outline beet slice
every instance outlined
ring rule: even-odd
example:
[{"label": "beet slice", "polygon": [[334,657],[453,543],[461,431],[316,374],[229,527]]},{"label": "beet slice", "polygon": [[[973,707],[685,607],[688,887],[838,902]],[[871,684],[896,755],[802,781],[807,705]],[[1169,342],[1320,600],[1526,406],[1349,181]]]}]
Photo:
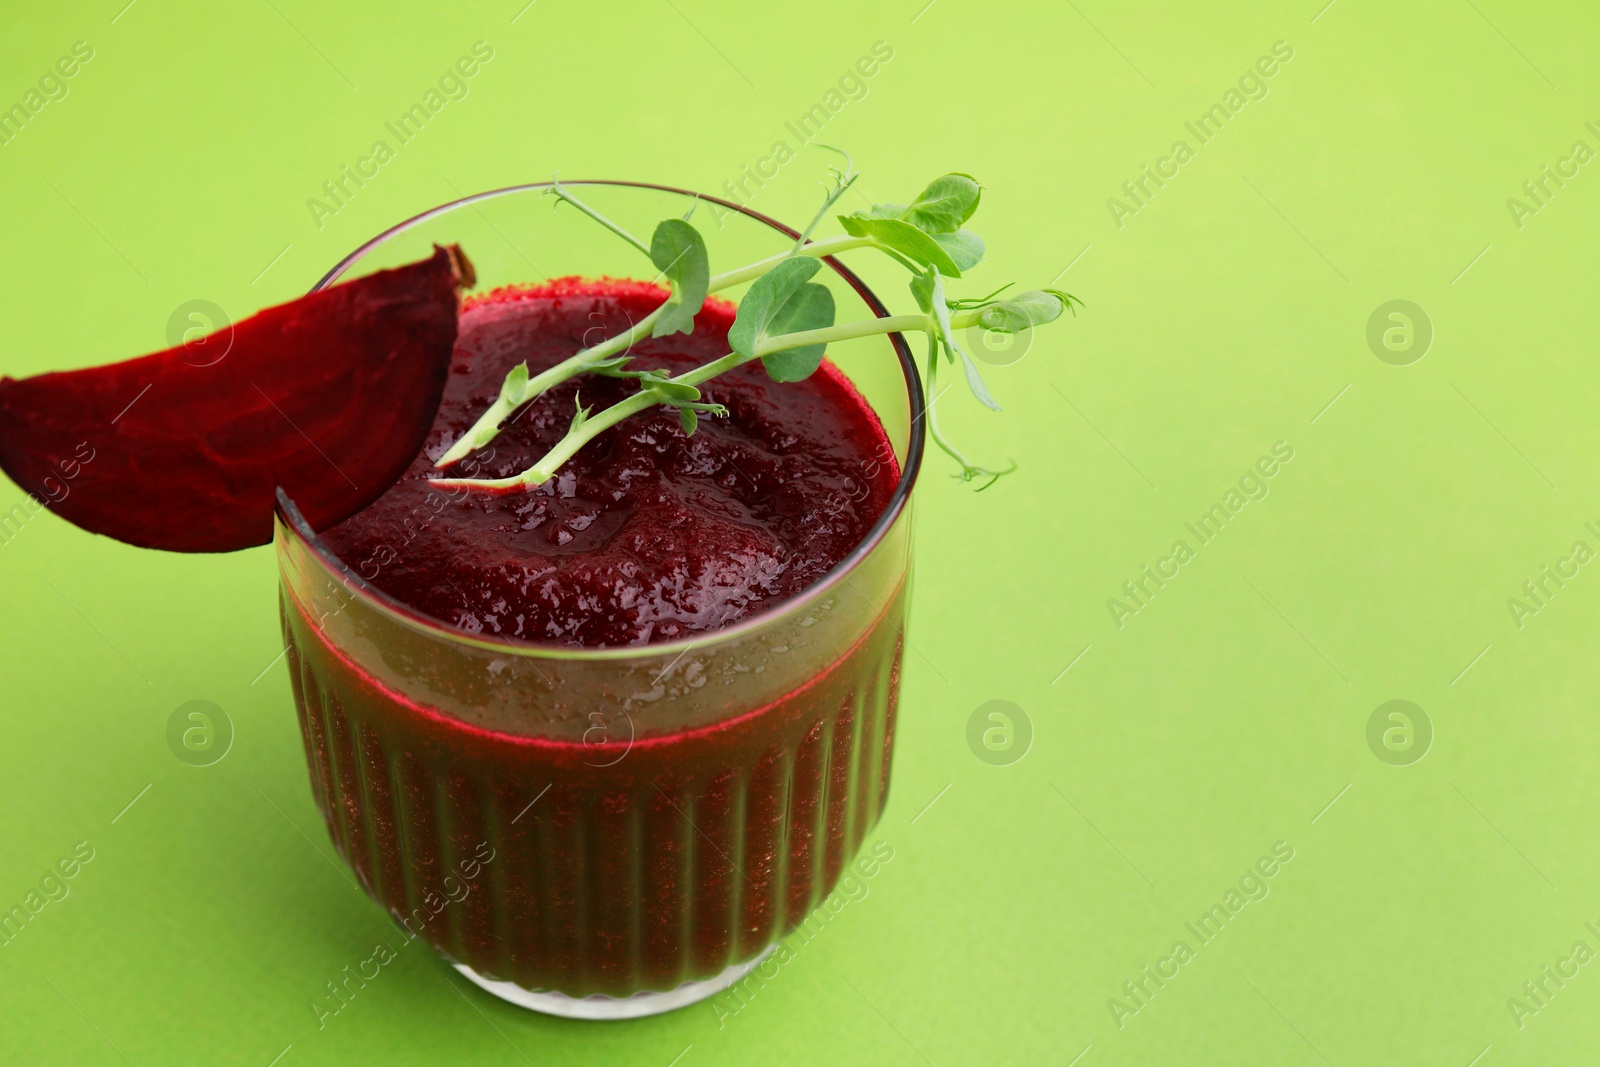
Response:
[{"label": "beet slice", "polygon": [[420,451],[439,406],[457,332],[458,285],[472,285],[472,268],[457,248],[437,248],[431,258],[354,280],[269,309],[196,342],[107,366],[0,381],[0,468],[36,499],[79,527],[142,547],[191,552],[230,551],[271,542],[276,488],[289,492],[314,530],[328,528],[370,504],[395,482]]}]

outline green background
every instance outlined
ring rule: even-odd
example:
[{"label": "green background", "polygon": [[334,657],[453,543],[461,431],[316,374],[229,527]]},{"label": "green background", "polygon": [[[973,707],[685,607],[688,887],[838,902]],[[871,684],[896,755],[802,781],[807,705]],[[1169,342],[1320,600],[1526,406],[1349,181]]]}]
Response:
[{"label": "green background", "polygon": [[[1587,565],[1519,627],[1506,602],[1600,523],[1592,411],[1600,394],[1593,290],[1600,175],[1590,163],[1519,226],[1506,202],[1600,125],[1593,13],[1583,5],[1474,0],[1144,6],[911,0],[768,5],[666,0],[608,6],[549,0],[416,5],[259,0],[221,6],[106,0],[2,17],[0,103],[17,100],[80,39],[95,56],[0,154],[6,237],[0,370],[15,375],[102,362],[165,346],[168,317],[184,301],[210,299],[237,316],[298,294],[367,236],[455,195],[549,176],[634,178],[720,191],[880,41],[895,54],[827,124],[823,138],[853,150],[869,198],[902,201],[941,170],[972,171],[989,189],[975,223],[992,256],[959,292],[1056,282],[1087,301],[1077,320],[1042,331],[1024,360],[988,374],[1002,416],[953,391],[940,408],[953,435],[1022,472],[977,496],[932,455],[919,488],[916,585],[892,799],[878,831],[894,861],[734,1017],[700,1006],[646,1021],[601,1026],[543,1018],[484,996],[416,948],[319,1032],[308,1002],[391,928],[341,874],[311,800],[278,640],[270,549],[210,558],[140,552],[39,515],[0,545],[6,743],[0,761],[0,905],[15,905],[81,840],[96,856],[0,955],[0,1058],[9,1063],[609,1063],[1442,1064],[1576,1064],[1600,1042],[1600,965],[1589,963],[1518,1023],[1506,1003],[1600,921],[1595,719],[1600,577]],[[481,39],[495,54],[454,101],[320,229],[305,203]],[[1295,456],[1120,629],[1106,604],[1280,440]],[[167,716],[191,698],[219,703],[237,730],[226,759],[197,769],[168,751]],[[1395,298],[1421,305],[1436,333],[1424,359],[1396,367],[1368,348],[1368,316]],[[1393,766],[1368,747],[1367,720],[1389,699],[1413,700],[1433,724],[1426,759]],[[994,766],[968,748],[968,717],[997,698],[1024,708],[1034,735],[1024,759]],[[1294,55],[1206,146],[1185,129],[1280,40]],[[1185,930],[1281,840],[1294,855],[1209,945]],[[810,216],[826,156],[813,147],[782,169],[751,205],[791,221]],[[1106,201],[1182,138],[1196,155],[1120,227]],[[1107,1002],[1183,939],[1195,956],[1135,1014],[1118,1019]]]}]

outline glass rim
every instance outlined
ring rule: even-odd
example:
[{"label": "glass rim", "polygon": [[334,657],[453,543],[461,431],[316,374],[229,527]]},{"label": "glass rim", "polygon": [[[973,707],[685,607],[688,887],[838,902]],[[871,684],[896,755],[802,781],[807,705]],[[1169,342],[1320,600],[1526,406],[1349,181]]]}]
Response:
[{"label": "glass rim", "polygon": [[[733,624],[668,642],[589,648],[470,633],[409,606],[361,577],[323,542],[281,487],[275,496],[277,524],[295,535],[319,562],[381,612],[414,629],[454,642],[525,657],[577,660],[620,660],[678,654],[740,639],[825,596],[848,577],[884,539],[905,511],[924,457],[926,403],[916,361],[901,331],[885,334],[900,361],[910,407],[909,437],[898,480],[884,510],[860,541],[831,569],[796,595],[777,602]],[[392,239],[431,219],[484,200],[554,186],[553,180],[502,187],[448,201],[387,228],[346,255],[311,288],[312,293],[332,286],[362,257]],[[704,200],[761,223],[791,239],[799,240],[799,232],[776,219],[725,199],[677,187],[637,181],[586,179],[560,182],[565,186],[603,186],[645,189]],[[834,255],[820,258],[849,285],[878,318],[889,317],[888,309],[871,289]]]}]

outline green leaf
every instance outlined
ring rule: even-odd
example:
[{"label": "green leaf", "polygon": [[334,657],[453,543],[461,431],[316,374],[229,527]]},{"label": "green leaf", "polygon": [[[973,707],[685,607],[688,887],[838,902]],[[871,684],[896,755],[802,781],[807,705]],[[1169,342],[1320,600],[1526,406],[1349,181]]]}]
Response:
[{"label": "green leaf", "polygon": [[500,399],[508,403],[515,404],[520,403],[529,378],[529,372],[526,362],[518,364],[508,372],[503,381],[500,393]]},{"label": "green leaf", "polygon": [[981,195],[981,187],[977,181],[965,174],[951,173],[934,179],[899,216],[917,228],[931,234],[956,232],[977,209]]},{"label": "green leaf", "polygon": [[924,309],[932,314],[939,340],[948,360],[954,361],[959,356],[969,387],[977,399],[992,410],[999,411],[1000,407],[989,393],[974,363],[958,342],[951,325],[949,309],[940,279],[931,269],[927,274],[912,283],[912,290],[919,303],[926,299],[927,305]]},{"label": "green leaf", "polygon": [[804,287],[820,268],[820,261],[809,257],[791,257],[782,261],[755,281],[741,302],[733,325],[728,332],[728,344],[735,352],[748,358],[755,358],[758,344],[772,334],[783,331],[774,327],[774,321],[784,305]]},{"label": "green leaf", "polygon": [[[821,267],[818,260],[808,257],[795,257],[784,260],[754,283],[741,302],[736,319],[728,334],[729,345],[735,352],[748,358],[757,357],[759,345],[783,334],[826,328],[834,322],[834,304],[831,292],[821,285],[809,282]],[[761,357],[770,377],[781,382],[802,380],[814,372],[820,362],[825,344],[815,344],[768,353]]]},{"label": "green leaf", "polygon": [[914,277],[910,283],[910,289],[919,308],[925,313],[932,314],[934,310],[934,293],[936,289],[941,289],[936,271],[930,268],[927,272]]},{"label": "green leaf", "polygon": [[733,325],[728,332],[729,345],[736,353],[751,358],[755,357],[757,343],[771,332],[769,328],[779,309],[817,273],[821,265],[816,259],[808,257],[791,257],[782,261],[755,281],[741,302]]},{"label": "green leaf", "polygon": [[904,255],[918,265],[935,267],[942,275],[959,278],[962,272],[948,252],[929,235],[910,223],[900,220],[879,218],[857,213],[840,217],[839,221],[847,234],[858,237],[868,237],[881,246]]},{"label": "green leaf", "polygon": [[700,391],[694,386],[668,381],[659,381],[650,383],[650,388],[661,394],[670,403],[675,405],[694,402],[700,398]]},{"label": "green leaf", "polygon": [[660,394],[665,402],[675,406],[698,401],[701,392],[694,386],[673,381],[668,376],[665,370],[652,372],[642,372],[628,376],[637,377],[643,389],[651,389]]},{"label": "green leaf", "polygon": [[686,435],[691,436],[695,433],[698,423],[698,418],[694,408],[684,406],[678,408],[680,424]]},{"label": "green leaf", "polygon": [[953,361],[952,349],[954,344],[949,310],[940,279],[931,269],[925,277],[927,281],[926,288],[929,304],[929,310],[934,319],[938,335],[944,344],[947,357]]},{"label": "green leaf", "polygon": [[692,333],[695,314],[699,311],[709,288],[709,261],[703,238],[691,224],[682,219],[666,219],[658,225],[653,235],[650,253],[651,260],[668,281],[671,292],[653,327],[652,337],[661,337],[676,333]]},{"label": "green leaf", "polygon": [[[781,340],[783,335],[827,328],[835,323],[835,306],[832,293],[820,284],[808,283],[795,292],[782,307],[771,323],[771,339]],[[825,348],[824,342],[770,352],[763,356],[763,363],[770,377],[776,382],[792,382],[807,379],[819,367]]]},{"label": "green leaf", "polygon": [[975,211],[981,196],[981,186],[968,175],[951,172],[931,182],[911,204],[905,205],[888,203],[874,205],[865,217],[904,221],[930,235],[956,233]]},{"label": "green leaf", "polygon": [[960,357],[969,388],[977,399],[988,408],[998,412],[1001,408],[988,391],[973,360],[960,348],[952,345]]},{"label": "green leaf", "polygon": [[569,428],[568,433],[574,433],[587,422],[592,412],[592,407],[586,407],[581,404],[581,394],[575,396],[575,402],[576,410]]},{"label": "green leaf", "polygon": [[986,250],[983,240],[976,234],[969,230],[961,229],[950,233],[935,233],[930,235],[934,241],[942,247],[961,271],[966,271],[975,267],[981,262]]},{"label": "green leaf", "polygon": [[1016,333],[1034,326],[1050,322],[1061,316],[1066,306],[1065,302],[1058,296],[1052,293],[1034,290],[1021,293],[1010,299],[992,304],[980,310],[978,322],[986,329],[1009,333]]}]

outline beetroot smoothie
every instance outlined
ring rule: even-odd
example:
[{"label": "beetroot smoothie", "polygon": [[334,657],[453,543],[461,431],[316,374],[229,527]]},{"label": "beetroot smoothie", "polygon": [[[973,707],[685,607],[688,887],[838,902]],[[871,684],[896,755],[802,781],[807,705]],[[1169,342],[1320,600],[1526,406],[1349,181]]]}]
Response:
[{"label": "beetroot smoothie", "polygon": [[[582,449],[550,482],[529,493],[434,489],[426,480],[441,473],[431,462],[489,405],[508,369],[525,360],[534,374],[597,338],[621,332],[659,306],[667,291],[641,282],[565,280],[498,291],[469,303],[462,313],[449,381],[425,451],[386,496],[323,536],[330,549],[396,600],[472,634],[594,648],[665,641],[726,626],[810,586],[858,544],[890,499],[899,471],[877,417],[831,364],[803,383],[779,385],[754,363],[706,384],[703,399],[727,405],[729,418],[704,418],[693,437],[683,434],[673,408],[652,408]],[[474,477],[505,477],[531,466],[565,434],[578,404],[599,411],[638,390],[634,380],[588,375],[568,380],[529,406],[485,449],[469,458]],[[712,298],[697,316],[695,332],[636,343],[631,367],[680,373],[726,354],[735,307]]]},{"label": "beetroot smoothie", "polygon": [[[284,566],[283,620],[314,793],[336,844],[367,890],[412,932],[481,976],[576,997],[671,990],[757,956],[819,904],[880,814],[887,790],[904,616],[904,543],[871,553],[824,597],[805,593],[860,545],[890,503],[900,471],[876,415],[828,362],[806,382],[777,385],[755,364],[707,384],[704,397],[731,409],[686,437],[673,411],[660,407],[608,431],[536,491],[500,494],[429,487],[433,459],[476,418],[516,362],[536,372],[645,316],[667,293],[639,282],[569,280],[492,293],[464,308],[450,378],[432,435],[411,469],[383,498],[313,542],[287,512],[277,542]],[[526,468],[563,435],[578,403],[600,409],[634,390],[634,382],[586,375],[552,390],[511,421],[492,445],[461,466],[476,477],[502,477]],[[680,371],[725,354],[732,306],[709,300],[691,333],[636,344],[632,367]]]}]

